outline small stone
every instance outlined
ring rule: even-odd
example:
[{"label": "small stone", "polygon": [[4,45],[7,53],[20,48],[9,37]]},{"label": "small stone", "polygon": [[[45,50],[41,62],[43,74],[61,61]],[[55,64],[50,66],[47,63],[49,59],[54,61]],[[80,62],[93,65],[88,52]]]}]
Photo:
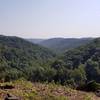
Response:
[{"label": "small stone", "polygon": [[21,100],[21,99],[13,95],[9,94],[7,94],[4,100]]}]

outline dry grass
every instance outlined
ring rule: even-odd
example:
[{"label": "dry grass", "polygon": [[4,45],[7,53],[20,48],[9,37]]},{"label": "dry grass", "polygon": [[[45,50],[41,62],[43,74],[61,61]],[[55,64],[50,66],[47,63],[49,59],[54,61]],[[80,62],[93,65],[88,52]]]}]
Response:
[{"label": "dry grass", "polygon": [[71,89],[67,87],[59,85],[57,85],[53,83],[48,83],[50,84],[46,83],[42,84],[43,83],[33,83],[26,81],[20,80],[15,81],[10,83],[1,83],[1,85],[7,84],[11,84],[15,86],[15,88],[14,89],[0,90],[0,100],[4,100],[5,95],[8,93],[12,94],[13,95],[21,98],[21,100],[100,100],[100,98],[95,95],[96,94],[84,92]]}]

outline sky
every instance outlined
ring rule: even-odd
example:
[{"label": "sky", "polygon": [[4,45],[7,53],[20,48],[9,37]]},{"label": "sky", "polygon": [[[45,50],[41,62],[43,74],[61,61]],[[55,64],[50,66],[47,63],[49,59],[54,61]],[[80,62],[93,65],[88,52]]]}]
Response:
[{"label": "sky", "polygon": [[69,38],[92,37],[100,37],[100,0],[0,0],[0,34],[4,35],[13,36],[17,36],[25,38],[46,38],[61,37]]}]

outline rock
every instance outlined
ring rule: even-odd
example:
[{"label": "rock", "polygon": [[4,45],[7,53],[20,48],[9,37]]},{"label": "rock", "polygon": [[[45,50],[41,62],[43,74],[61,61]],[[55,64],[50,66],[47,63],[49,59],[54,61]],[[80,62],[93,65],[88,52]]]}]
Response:
[{"label": "rock", "polygon": [[100,90],[98,90],[94,93],[99,97],[100,97]]},{"label": "rock", "polygon": [[13,95],[9,94],[7,94],[4,100],[21,100],[21,99]]}]

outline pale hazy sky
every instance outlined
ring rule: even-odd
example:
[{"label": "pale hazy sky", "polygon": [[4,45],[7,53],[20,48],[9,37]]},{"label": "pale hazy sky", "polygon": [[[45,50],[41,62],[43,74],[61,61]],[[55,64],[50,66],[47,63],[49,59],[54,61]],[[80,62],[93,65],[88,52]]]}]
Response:
[{"label": "pale hazy sky", "polygon": [[0,0],[0,34],[7,35],[13,35],[28,38],[42,38],[61,37],[67,37],[65,38],[74,37],[100,37],[100,0]]}]

